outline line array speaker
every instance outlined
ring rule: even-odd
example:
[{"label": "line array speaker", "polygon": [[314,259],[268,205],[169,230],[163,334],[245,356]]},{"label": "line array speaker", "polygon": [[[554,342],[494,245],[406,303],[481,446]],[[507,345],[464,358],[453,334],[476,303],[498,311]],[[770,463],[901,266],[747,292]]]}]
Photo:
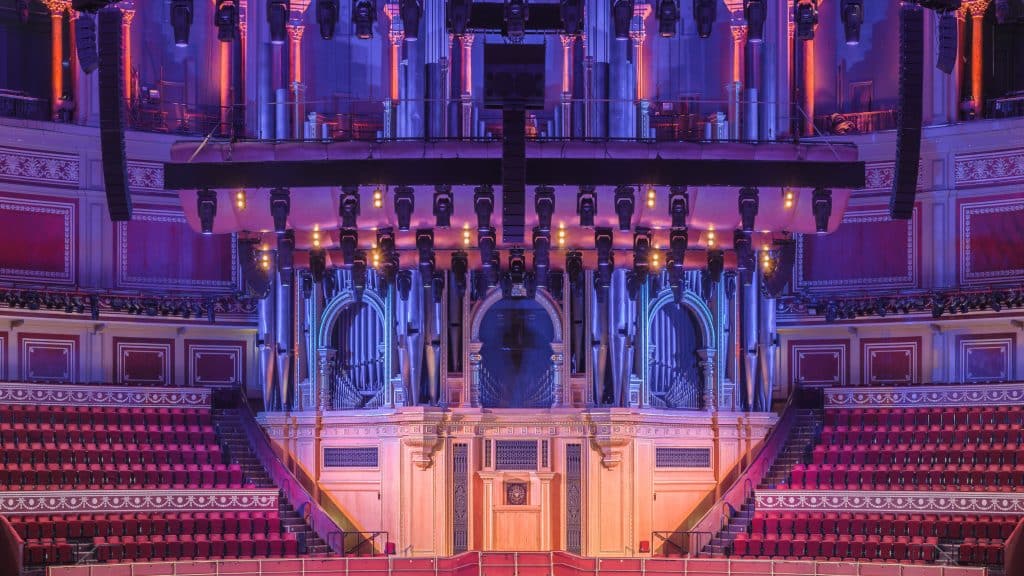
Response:
[{"label": "line array speaker", "polygon": [[924,13],[921,7],[905,0],[901,3],[900,18],[899,104],[897,118],[897,144],[894,177],[889,209],[891,219],[910,219],[913,212],[917,184],[922,123],[923,49]]},{"label": "line array speaker", "polygon": [[100,126],[100,136],[104,178],[109,214],[112,221],[127,221],[131,219],[132,209],[128,186],[125,147],[125,101],[121,94],[124,84],[122,13],[120,9],[107,7],[99,12],[98,38]]}]

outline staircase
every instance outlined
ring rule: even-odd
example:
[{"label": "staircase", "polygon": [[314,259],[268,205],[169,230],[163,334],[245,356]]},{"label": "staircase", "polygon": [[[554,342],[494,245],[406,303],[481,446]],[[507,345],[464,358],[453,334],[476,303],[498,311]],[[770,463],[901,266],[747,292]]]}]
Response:
[{"label": "staircase", "polygon": [[[784,446],[759,484],[757,489],[770,489],[788,480],[790,472],[795,465],[803,461],[819,437],[824,411],[815,409],[797,409],[796,419]],[[727,551],[738,534],[748,532],[755,510],[754,497],[753,492],[734,513],[729,520],[729,524],[713,538],[703,551],[714,557],[725,557]]]},{"label": "staircase", "polygon": [[[241,415],[238,408],[213,409],[213,423],[219,437],[222,449],[232,463],[241,464],[245,483],[259,488],[272,488],[277,487],[253,452],[241,420]],[[279,513],[282,529],[286,532],[296,533],[299,541],[299,553],[309,556],[326,556],[332,553],[330,548],[307,524],[281,491],[279,498]]]}]

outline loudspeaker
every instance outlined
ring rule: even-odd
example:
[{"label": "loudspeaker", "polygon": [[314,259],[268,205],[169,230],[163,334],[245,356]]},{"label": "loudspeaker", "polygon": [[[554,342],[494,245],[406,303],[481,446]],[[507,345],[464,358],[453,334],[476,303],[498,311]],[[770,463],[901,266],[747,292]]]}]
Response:
[{"label": "loudspeaker", "polygon": [[99,74],[100,134],[104,179],[109,213],[112,221],[130,221],[132,213],[126,166],[125,141],[125,102],[121,92],[124,85],[122,14],[117,8],[105,8],[99,12],[98,40]]},{"label": "loudspeaker", "polygon": [[939,47],[936,64],[937,69],[947,74],[951,74],[954,68],[957,55],[958,47],[957,20],[955,12],[950,11],[939,14],[938,46]]},{"label": "loudspeaker", "polygon": [[89,74],[96,70],[98,66],[98,60],[96,30],[96,23],[92,14],[83,12],[78,15],[75,21],[75,29],[76,51],[78,60],[81,68],[84,73]]},{"label": "loudspeaker", "polygon": [[923,44],[924,16],[922,7],[904,1],[901,5],[900,18],[899,104],[897,118],[897,145],[894,180],[890,200],[889,212],[892,219],[910,219],[913,212],[917,183],[922,122],[923,62]]}]

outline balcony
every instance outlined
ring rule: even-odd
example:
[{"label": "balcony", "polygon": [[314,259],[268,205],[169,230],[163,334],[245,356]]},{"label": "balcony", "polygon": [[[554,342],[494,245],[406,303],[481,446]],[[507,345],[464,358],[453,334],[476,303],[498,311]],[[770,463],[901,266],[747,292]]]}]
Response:
[{"label": "balcony", "polygon": [[36,98],[15,91],[0,89],[0,117],[6,117],[30,120],[50,120],[50,101],[46,99]]},{"label": "balcony", "polygon": [[849,135],[873,133],[888,130],[894,130],[896,126],[896,110],[881,110],[879,111],[836,113],[815,117],[815,126],[816,132],[825,135]]}]

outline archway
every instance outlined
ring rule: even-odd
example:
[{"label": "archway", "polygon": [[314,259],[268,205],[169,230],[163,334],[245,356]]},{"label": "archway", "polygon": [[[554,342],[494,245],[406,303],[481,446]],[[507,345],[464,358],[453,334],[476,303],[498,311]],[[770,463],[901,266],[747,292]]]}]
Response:
[{"label": "archway", "polygon": [[554,330],[553,324],[543,307],[533,300],[522,298],[503,298],[485,311],[479,335],[481,360],[479,377],[480,405],[490,408],[533,408],[550,407],[553,403],[554,362],[552,362]]},{"label": "archway", "polygon": [[319,352],[319,383],[327,393],[324,399],[326,409],[342,410],[379,408],[390,403],[389,392],[389,360],[391,338],[388,332],[384,304],[376,295],[368,291],[357,301],[351,292],[347,291],[338,295],[328,304],[321,317],[317,341]]},{"label": "archway", "polygon": [[647,323],[647,347],[649,354],[644,365],[647,402],[652,406],[670,409],[713,409],[717,392],[717,372],[715,368],[715,353],[717,341],[713,315],[705,302],[695,293],[687,290],[678,303],[671,289],[665,288],[651,303]]}]

